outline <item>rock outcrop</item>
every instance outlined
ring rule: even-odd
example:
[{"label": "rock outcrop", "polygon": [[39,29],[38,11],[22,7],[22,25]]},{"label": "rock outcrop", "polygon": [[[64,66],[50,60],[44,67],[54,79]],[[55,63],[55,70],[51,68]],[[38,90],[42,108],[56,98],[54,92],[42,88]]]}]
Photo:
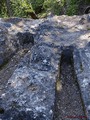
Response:
[{"label": "rock outcrop", "polygon": [[[55,97],[55,85],[59,75],[59,65],[60,61],[61,53],[64,47],[69,46],[73,46],[75,51],[76,49],[78,52],[73,52],[74,56],[75,65],[75,69],[78,80],[81,90],[81,91],[85,90],[82,93],[82,97],[85,104],[85,108],[87,117],[90,119],[90,113],[88,110],[90,106],[90,97],[88,92],[86,91],[89,91],[89,87],[87,87],[87,84],[89,84],[89,77],[88,80],[87,80],[83,78],[83,74],[88,72],[85,77],[89,76],[89,64],[90,66],[89,58],[87,58],[86,55],[89,57],[90,55],[88,51],[89,51],[89,46],[87,49],[87,44],[89,43],[90,39],[90,22],[88,22],[87,17],[89,15],[77,16],[72,16],[72,17],[62,15],[64,16],[54,16],[50,18],[37,20],[13,18],[7,19],[1,19],[0,22],[0,78],[0,119],[3,120],[21,120],[19,119],[26,120],[52,120],[53,118],[54,107]],[[78,63],[79,62],[83,63],[81,66],[82,71],[78,71],[78,66],[79,67]],[[77,63],[76,61],[76,59],[80,51],[81,58],[79,55],[78,61]],[[82,82],[86,85],[85,87],[82,86]],[[87,66],[83,68],[88,62],[88,68]],[[83,72],[80,74],[80,78],[79,76],[79,72]],[[80,79],[81,81],[80,83],[79,81]]]}]

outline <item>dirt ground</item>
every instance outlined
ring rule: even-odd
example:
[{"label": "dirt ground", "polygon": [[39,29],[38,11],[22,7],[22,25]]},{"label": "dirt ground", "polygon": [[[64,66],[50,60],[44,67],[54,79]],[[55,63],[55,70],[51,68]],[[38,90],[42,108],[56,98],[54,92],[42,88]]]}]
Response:
[{"label": "dirt ground", "polygon": [[61,87],[60,91],[56,91],[56,96],[55,111],[54,120],[86,120],[85,114],[84,113],[83,104],[82,102],[80,93],[78,85],[75,77],[74,72],[73,64],[69,62],[71,61],[70,60],[68,61],[64,61],[64,58],[63,60],[60,67],[61,67],[60,70],[60,82],[62,87]]}]

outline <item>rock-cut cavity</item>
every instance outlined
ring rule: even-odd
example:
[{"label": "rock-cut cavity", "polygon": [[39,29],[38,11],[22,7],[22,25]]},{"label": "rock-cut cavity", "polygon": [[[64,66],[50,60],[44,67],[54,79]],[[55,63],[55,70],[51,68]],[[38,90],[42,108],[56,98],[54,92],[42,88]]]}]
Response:
[{"label": "rock-cut cavity", "polygon": [[2,108],[0,108],[0,114],[4,114],[4,109]]},{"label": "rock-cut cavity", "polygon": [[19,39],[19,44],[23,46],[25,44],[29,44],[30,42],[33,46],[34,44],[34,39],[33,34],[32,34],[28,32],[23,32],[25,33],[18,32],[17,35],[18,41]]},{"label": "rock-cut cavity", "polygon": [[55,109],[54,120],[72,120],[74,118],[76,120],[83,119],[85,120],[86,118],[84,112],[82,101],[79,88],[78,85],[77,80],[75,76],[73,62],[73,49],[70,45],[69,47],[67,47],[62,51],[60,63],[60,69],[59,78],[56,83],[56,92]]}]

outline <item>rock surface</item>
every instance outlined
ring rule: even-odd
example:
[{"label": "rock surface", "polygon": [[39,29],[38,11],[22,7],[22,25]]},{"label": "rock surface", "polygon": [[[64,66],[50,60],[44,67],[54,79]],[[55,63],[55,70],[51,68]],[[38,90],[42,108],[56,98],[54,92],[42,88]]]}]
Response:
[{"label": "rock surface", "polygon": [[[75,47],[75,50],[78,50],[78,54],[80,53],[80,60],[77,55],[74,51],[74,57],[75,69],[79,84],[81,89],[82,95],[83,100],[84,100],[86,112],[88,119],[90,119],[90,110],[89,79],[89,68],[90,64],[89,59],[90,54],[89,50],[89,46],[87,47],[86,47],[88,43],[90,40],[90,23],[87,19],[87,15],[79,16],[73,16],[71,17],[63,15],[64,16],[54,16],[50,18],[37,20],[26,19],[16,18],[4,19],[0,19],[0,65],[2,65],[2,69],[0,71],[0,76],[2,76],[0,79],[0,119],[3,120],[18,120],[22,119],[27,120],[52,120],[53,118],[53,112],[55,97],[55,87],[56,79],[58,78],[60,58],[62,50],[62,46],[69,46],[71,45]],[[27,51],[23,54],[23,58],[19,57],[19,58],[16,56],[22,56],[20,51],[23,51]],[[17,60],[15,59],[19,60],[13,65],[12,59],[13,60]],[[7,64],[3,66],[4,59],[5,61],[6,59]],[[13,58],[10,60],[7,62],[7,58]],[[17,67],[12,67],[12,66],[16,66]],[[7,68],[9,69],[4,69]],[[7,75],[10,74],[9,76]],[[84,78],[85,75],[85,80]]]},{"label": "rock surface", "polygon": [[79,50],[75,50],[74,53],[74,64],[77,77],[81,92],[83,100],[85,107],[84,105],[86,112],[86,114],[88,118],[88,120],[90,120],[90,46],[88,45],[86,46],[78,51]]}]

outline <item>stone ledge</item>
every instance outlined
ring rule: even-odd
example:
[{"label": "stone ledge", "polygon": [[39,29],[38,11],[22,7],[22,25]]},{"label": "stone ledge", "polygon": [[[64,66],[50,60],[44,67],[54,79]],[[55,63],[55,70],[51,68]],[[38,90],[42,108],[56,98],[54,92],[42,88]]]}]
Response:
[{"label": "stone ledge", "polygon": [[78,83],[80,88],[83,102],[85,110],[86,115],[88,120],[90,120],[90,66],[89,68],[90,64],[90,59],[88,59],[90,54],[90,48],[86,46],[85,48],[81,49],[74,49],[73,57],[74,55],[73,59],[74,57],[74,65],[77,78]]}]

